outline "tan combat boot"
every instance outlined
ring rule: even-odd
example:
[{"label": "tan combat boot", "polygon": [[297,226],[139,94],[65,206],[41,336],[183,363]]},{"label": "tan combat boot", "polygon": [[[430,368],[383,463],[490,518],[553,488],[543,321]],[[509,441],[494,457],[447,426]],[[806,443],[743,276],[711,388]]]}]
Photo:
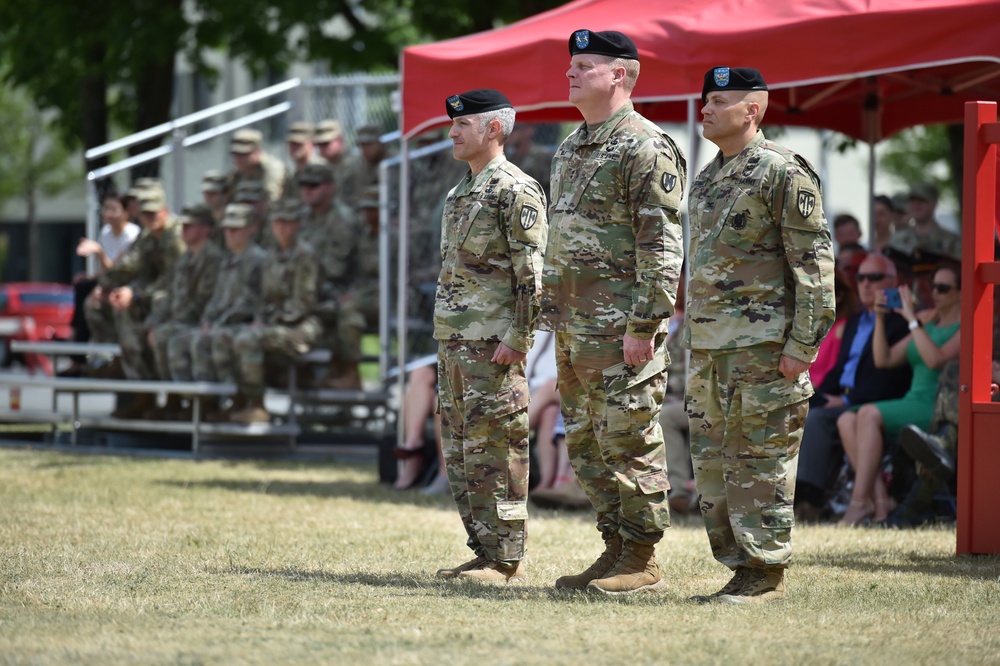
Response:
[{"label": "tan combat boot", "polygon": [[666,582],[662,580],[656,561],[654,544],[643,544],[624,540],[621,555],[604,577],[592,581],[587,585],[588,590],[610,595],[620,595],[641,592],[659,591],[666,588]]},{"label": "tan combat boot", "polygon": [[616,534],[605,540],[605,550],[589,568],[579,574],[563,576],[556,580],[555,585],[557,589],[568,590],[584,590],[591,581],[601,578],[610,571],[621,554],[623,541],[620,535]]},{"label": "tan combat boot", "polygon": [[766,603],[785,599],[787,595],[787,588],[784,581],[784,568],[751,569],[741,591],[729,594],[721,595],[716,599],[722,603],[738,604],[755,603]]},{"label": "tan combat boot", "polygon": [[508,565],[503,563],[487,561],[487,566],[461,571],[457,577],[461,580],[472,580],[486,583],[507,584],[515,584],[524,582],[524,566],[523,561],[519,561],[514,565]]},{"label": "tan combat boot", "polygon": [[232,422],[247,425],[258,423],[269,423],[271,418],[269,413],[264,407],[263,396],[256,398],[248,398],[246,407],[238,411],[232,412],[230,418]]},{"label": "tan combat boot", "polygon": [[451,568],[445,568],[439,569],[436,573],[436,577],[441,578],[455,578],[462,572],[486,566],[491,562],[488,558],[481,556],[477,556],[471,560],[455,567]]},{"label": "tan combat boot", "polygon": [[708,596],[700,595],[690,597],[689,601],[700,603],[709,603],[716,600],[723,595],[731,595],[738,594],[746,582],[752,570],[750,567],[742,566],[738,566],[735,571],[731,579],[718,591]]}]

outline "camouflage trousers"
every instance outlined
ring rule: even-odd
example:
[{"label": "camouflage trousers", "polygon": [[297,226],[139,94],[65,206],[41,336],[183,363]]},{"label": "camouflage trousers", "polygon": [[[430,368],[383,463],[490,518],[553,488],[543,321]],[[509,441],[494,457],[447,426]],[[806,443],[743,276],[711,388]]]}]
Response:
[{"label": "camouflage trousers", "polygon": [[196,330],[189,324],[173,321],[159,325],[153,329],[154,339],[152,351],[157,377],[164,380],[185,381],[191,381],[190,360],[189,352],[182,355],[186,360],[186,371],[174,372],[170,360],[170,345],[183,337],[189,350],[190,344],[190,332]]},{"label": "camouflage trousers", "polygon": [[235,337],[240,330],[241,326],[213,326],[207,333],[201,334],[192,341],[191,350],[193,376],[195,381],[236,382],[237,378],[237,361],[234,343]]},{"label": "camouflage trousers", "polygon": [[442,432],[442,448],[450,486],[468,537],[467,545],[479,555],[504,563],[516,563],[525,556],[529,460],[527,408],[529,397],[523,362],[507,365],[493,363],[491,359],[498,346],[497,342],[467,341],[441,341],[438,360],[439,398]]},{"label": "camouflage trousers", "polygon": [[130,307],[120,310],[113,308],[107,301],[88,298],[85,304],[85,316],[91,332],[91,341],[100,343],[117,342],[121,345],[122,351],[121,356],[122,368],[126,377],[130,379],[152,379],[156,377],[152,353],[147,344],[146,335],[149,329],[144,323],[150,308],[139,302],[134,302]]},{"label": "camouflage trousers", "polygon": [[805,372],[793,382],[784,378],[778,370],[782,347],[779,343],[724,350],[692,350],[686,397],[695,480],[700,494],[700,506],[714,557],[727,567],[787,567],[792,555],[793,502],[798,455],[812,387]]},{"label": "camouflage trousers", "polygon": [[265,361],[287,364],[292,356],[308,353],[319,334],[319,324],[315,318],[310,317],[295,326],[269,325],[249,326],[239,329],[235,336],[234,344],[238,362],[238,384],[241,392],[248,398],[255,399],[262,397],[265,389]]},{"label": "camouflage trousers", "polygon": [[959,360],[953,360],[945,365],[938,378],[938,383],[933,415],[927,432],[936,435],[940,435],[941,445],[954,457],[957,452],[957,435],[959,419],[958,395],[959,391]]},{"label": "camouflage trousers", "polygon": [[669,488],[664,443],[659,418],[666,382],[667,357],[663,335],[658,336],[653,360],[632,368],[623,363],[622,337],[556,333],[558,385],[565,424],[567,450],[576,475],[597,513],[597,528],[606,537],[617,533],[627,540],[645,544],[657,544],[670,522],[667,494]]},{"label": "camouflage trousers", "polygon": [[317,346],[329,349],[333,355],[333,361],[351,364],[360,362],[362,355],[362,339],[366,324],[364,317],[355,305],[349,301],[339,305],[335,311],[321,305],[319,310],[322,330]]}]

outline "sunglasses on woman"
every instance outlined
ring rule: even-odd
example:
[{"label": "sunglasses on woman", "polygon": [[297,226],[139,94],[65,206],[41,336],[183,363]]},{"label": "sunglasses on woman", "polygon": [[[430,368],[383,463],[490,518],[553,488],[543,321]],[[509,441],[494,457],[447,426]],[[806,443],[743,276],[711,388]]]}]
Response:
[{"label": "sunglasses on woman", "polygon": [[936,292],[940,294],[945,294],[950,293],[954,288],[955,290],[955,285],[948,284],[942,283],[932,283],[932,289]]}]

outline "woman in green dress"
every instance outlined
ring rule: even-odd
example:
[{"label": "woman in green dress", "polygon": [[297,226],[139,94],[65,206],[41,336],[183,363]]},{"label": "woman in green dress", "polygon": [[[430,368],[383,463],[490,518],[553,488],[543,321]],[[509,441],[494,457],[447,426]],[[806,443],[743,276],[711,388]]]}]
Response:
[{"label": "woman in green dress", "polygon": [[867,404],[840,416],[837,425],[845,451],[855,471],[854,487],[850,504],[842,519],[841,524],[855,525],[869,519],[877,522],[884,521],[894,507],[882,478],[880,466],[886,440],[893,441],[900,428],[909,423],[926,430],[933,412],[938,376],[944,365],[959,354],[960,271],[957,266],[938,266],[933,275],[933,308],[915,314],[911,290],[905,286],[899,288],[902,305],[892,310],[902,315],[909,323],[911,333],[890,347],[887,342],[885,328],[886,292],[877,293],[875,303],[876,318],[872,341],[873,358],[878,368],[890,368],[909,363],[914,370],[910,390],[903,398]]}]

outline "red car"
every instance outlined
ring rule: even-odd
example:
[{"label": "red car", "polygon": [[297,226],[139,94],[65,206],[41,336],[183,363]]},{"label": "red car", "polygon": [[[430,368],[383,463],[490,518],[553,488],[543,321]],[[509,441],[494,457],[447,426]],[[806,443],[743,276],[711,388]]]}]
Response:
[{"label": "red car", "polygon": [[[9,340],[46,340],[71,338],[73,333],[71,325],[74,309],[74,295],[72,286],[58,283],[36,283],[25,282],[0,284],[0,336],[3,340],[4,352],[4,365],[9,365],[12,360]],[[52,369],[48,358],[37,354],[25,354],[25,363],[32,372],[36,367],[51,375]]]}]

